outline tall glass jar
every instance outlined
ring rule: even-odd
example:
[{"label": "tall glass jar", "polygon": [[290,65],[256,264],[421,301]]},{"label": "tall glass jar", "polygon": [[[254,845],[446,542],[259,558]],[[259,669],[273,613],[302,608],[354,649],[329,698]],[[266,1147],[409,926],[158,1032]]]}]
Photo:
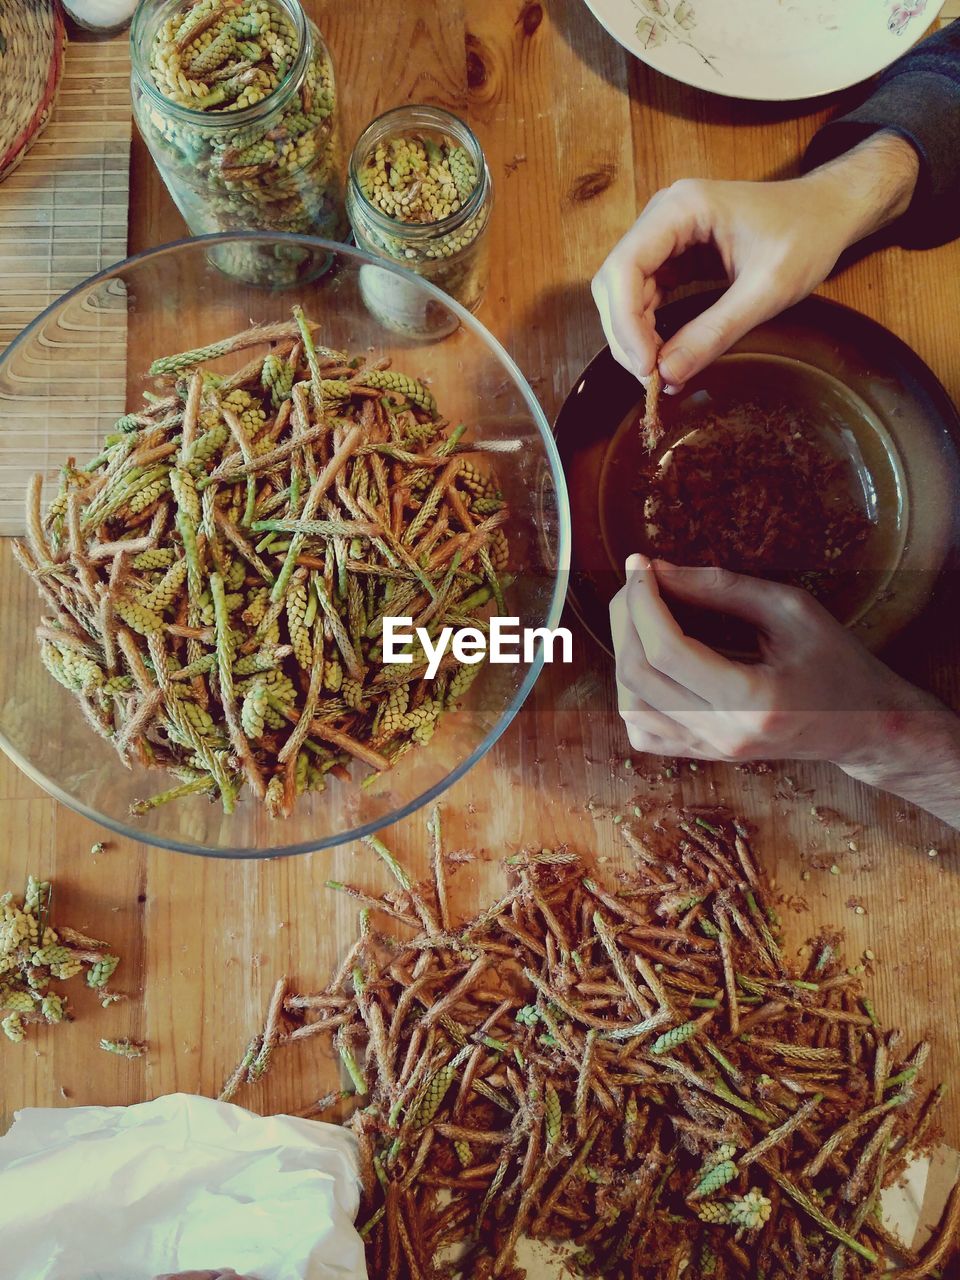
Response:
[{"label": "tall glass jar", "polygon": [[[332,58],[320,34],[296,0],[244,0],[228,7],[215,0],[142,0],[131,29],[133,116],[167,187],[193,234],[243,229],[306,233],[340,241],[348,235],[343,200],[343,151]],[[286,262],[221,264],[241,276],[278,284],[313,272],[316,264],[304,261],[301,247]]]},{"label": "tall glass jar", "polygon": [[[481,303],[488,277],[487,229],[493,201],[492,182],[480,143],[468,125],[447,110],[427,105],[408,105],[385,112],[364,130],[353,149],[348,169],[347,210],[358,246],[410,269],[437,286],[472,312]],[[460,155],[467,172],[472,173],[476,181],[469,193],[454,193],[453,201],[437,201],[438,216],[430,220],[408,220],[387,211],[390,201],[378,200],[371,180],[384,156],[399,141],[412,143],[421,153],[427,148],[425,164],[430,165],[430,154]],[[406,287],[402,276],[366,267],[361,281],[366,302],[384,323],[415,336],[435,336],[455,322],[448,308],[432,308],[419,289]],[[409,187],[400,190],[399,207],[411,191]]]}]

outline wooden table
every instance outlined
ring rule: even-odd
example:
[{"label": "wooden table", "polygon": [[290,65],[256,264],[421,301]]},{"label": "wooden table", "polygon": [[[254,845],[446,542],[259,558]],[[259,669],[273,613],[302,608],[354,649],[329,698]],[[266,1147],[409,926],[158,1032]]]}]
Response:
[{"label": "wooden table", "polygon": [[[378,111],[408,101],[434,101],[468,118],[482,140],[496,184],[491,286],[480,317],[513,352],[551,416],[602,337],[588,285],[606,252],[657,188],[685,175],[759,179],[792,172],[804,145],[826,113],[857,98],[852,92],[826,104],[751,105],[707,96],[663,78],[627,56],[596,23],[581,0],[330,0],[310,5],[335,55],[349,139]],[[609,872],[625,860],[613,819],[639,792],[669,803],[723,799],[761,826],[757,845],[785,895],[802,895],[810,910],[784,913],[792,946],[829,923],[844,927],[851,962],[872,948],[876,1003],[885,1019],[934,1038],[933,1075],[949,1078],[960,1053],[960,983],[955,960],[960,839],[897,801],[853,784],[831,766],[787,765],[754,775],[728,767],[684,766],[667,779],[654,759],[626,760],[627,741],[614,707],[610,664],[571,619],[576,638],[576,667],[550,669],[500,745],[444,799],[449,846],[474,848],[481,857],[456,874],[455,907],[467,911],[496,892],[504,875],[496,860],[525,844],[569,844],[602,857]],[[20,886],[28,871],[56,880],[58,913],[65,922],[111,940],[124,958],[115,984],[132,998],[103,1012],[85,987],[69,985],[77,1021],[50,1032],[34,1029],[25,1046],[0,1045],[0,1125],[21,1105],[126,1104],[175,1090],[216,1093],[260,1019],[276,976],[286,972],[308,988],[323,979],[356,927],[348,902],[322,887],[328,876],[381,887],[383,870],[357,848],[260,864],[200,860],[110,839],[103,854],[89,852],[105,833],[43,795],[6,760],[0,760],[0,816],[6,835],[1,887]],[[832,280],[822,291],[880,320],[918,351],[960,401],[955,319],[960,305],[960,243],[923,254],[887,249]],[[130,252],[179,237],[183,227],[139,139],[133,151]],[[280,1055],[263,1084],[238,1098],[257,1110],[299,1109],[317,1095],[320,1069],[308,1051]],[[911,674],[960,707],[960,649],[943,617],[930,619],[927,648],[906,656]],[[424,817],[416,815],[385,836],[416,874],[426,874]],[[100,1035],[149,1040],[149,1056],[133,1063],[107,1056],[96,1047]],[[948,1137],[960,1146],[960,1098],[954,1091],[947,1111]],[[813,807],[834,808],[845,820],[822,825]]]}]

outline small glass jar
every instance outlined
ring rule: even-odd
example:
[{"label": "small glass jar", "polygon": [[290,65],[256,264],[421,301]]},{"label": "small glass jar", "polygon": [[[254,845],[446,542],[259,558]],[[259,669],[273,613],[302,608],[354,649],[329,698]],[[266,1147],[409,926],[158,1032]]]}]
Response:
[{"label": "small glass jar", "polygon": [[[441,108],[421,104],[398,107],[381,115],[364,130],[353,149],[348,169],[347,209],[357,246],[408,268],[437,286],[472,312],[482,300],[488,277],[488,249],[486,236],[493,197],[492,180],[479,142],[472,129],[456,116]],[[430,144],[447,143],[464,150],[476,176],[476,184],[463,200],[454,200],[454,208],[433,221],[405,221],[390,215],[369,198],[368,174],[379,149],[397,139],[412,139]],[[432,307],[420,290],[410,288],[398,274],[367,268],[360,279],[366,303],[383,323],[413,336],[439,336],[457,326],[449,308]]]},{"label": "small glass jar", "polygon": [[[343,200],[343,149],[332,59],[320,34],[296,0],[255,0],[241,12],[222,10],[211,0],[188,5],[181,0],[143,0],[136,13],[131,32],[133,110],[139,129],[166,185],[193,234],[238,230],[274,230],[344,240],[348,233]],[[221,263],[235,276],[278,285],[317,273],[302,245],[281,261]],[[266,40],[263,23],[267,28],[277,85],[263,89],[263,74],[249,61],[257,52],[256,39]],[[288,63],[283,42],[275,37],[276,28],[295,47]],[[180,101],[162,89],[174,85]]]}]

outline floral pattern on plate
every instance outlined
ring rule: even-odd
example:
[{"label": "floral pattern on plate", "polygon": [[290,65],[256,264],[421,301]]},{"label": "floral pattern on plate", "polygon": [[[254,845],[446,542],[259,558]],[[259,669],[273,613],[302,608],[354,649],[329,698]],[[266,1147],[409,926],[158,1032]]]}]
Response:
[{"label": "floral pattern on plate", "polygon": [[684,83],[722,95],[754,100],[787,101],[818,97],[863,82],[890,64],[922,35],[947,0],[583,0],[597,18],[628,51],[658,71]]},{"label": "floral pattern on plate", "polygon": [[640,18],[636,27],[637,38],[646,50],[653,49],[672,39],[694,51],[712,71],[720,75],[713,61],[688,34],[697,26],[695,9],[689,0],[632,0],[636,7],[646,12],[646,16]]},{"label": "floral pattern on plate", "polygon": [[889,30],[897,34],[902,34],[912,19],[920,15],[926,10],[927,0],[906,0],[906,3],[895,2],[890,12],[888,23]]}]

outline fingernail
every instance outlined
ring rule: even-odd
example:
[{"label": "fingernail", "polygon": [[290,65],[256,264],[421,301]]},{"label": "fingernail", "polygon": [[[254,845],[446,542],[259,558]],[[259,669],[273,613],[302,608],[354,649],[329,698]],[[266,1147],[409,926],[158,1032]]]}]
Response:
[{"label": "fingernail", "polygon": [[650,567],[650,560],[645,556],[638,553],[633,553],[626,560],[625,568],[627,573],[648,570]]},{"label": "fingernail", "polygon": [[674,564],[663,559],[657,558],[651,561],[651,565],[655,571],[669,573],[676,571],[679,567]]},{"label": "fingernail", "polygon": [[693,358],[685,347],[679,346],[670,350],[659,362],[659,367],[662,378],[668,383],[675,385],[683,383],[689,376],[693,366]]}]

